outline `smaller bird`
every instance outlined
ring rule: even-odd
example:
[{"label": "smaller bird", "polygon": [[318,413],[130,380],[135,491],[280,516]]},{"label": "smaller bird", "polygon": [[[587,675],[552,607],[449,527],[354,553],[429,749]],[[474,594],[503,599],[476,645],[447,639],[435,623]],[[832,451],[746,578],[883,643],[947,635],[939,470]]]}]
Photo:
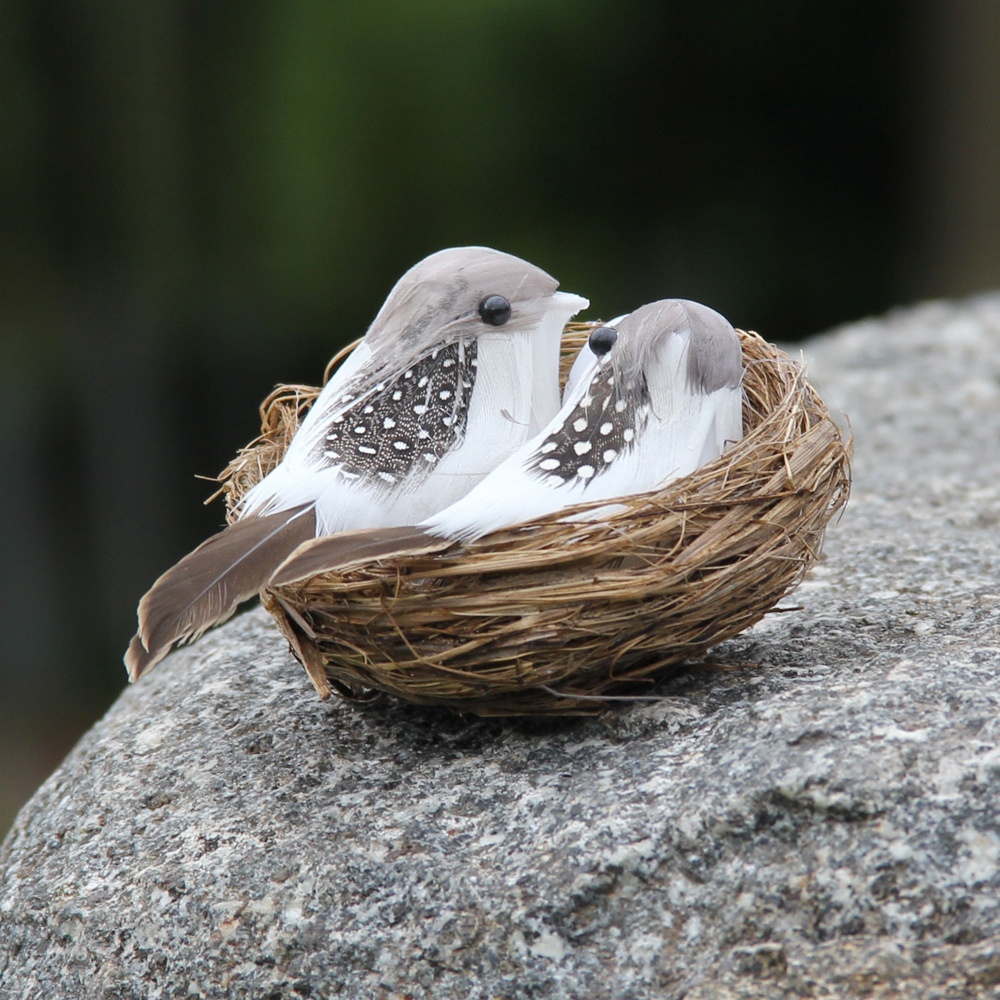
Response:
[{"label": "smaller bird", "polygon": [[193,640],[262,590],[275,569],[300,543],[315,536],[375,527],[384,529],[417,522],[461,497],[559,410],[558,359],[562,331],[568,319],[589,304],[585,298],[558,291],[557,280],[525,260],[482,246],[442,250],[414,266],[396,283],[359,346],[324,387],[279,464],[242,499],[236,523],[213,536],[160,577],[138,603],[138,630],[123,658],[132,681],[153,667],[174,645]]},{"label": "smaller bird", "polygon": [[[280,586],[361,560],[434,549],[434,542],[467,541],[589,501],[608,501],[657,489],[696,470],[742,436],[742,350],[738,335],[726,319],[706,306],[686,300],[664,299],[644,306],[612,323],[595,328],[574,366],[563,405],[551,422],[458,501],[425,519],[408,533],[402,529],[380,540],[379,532],[358,532],[316,540],[299,547],[271,578],[271,585]],[[585,516],[606,516],[610,511],[603,506]]]}]

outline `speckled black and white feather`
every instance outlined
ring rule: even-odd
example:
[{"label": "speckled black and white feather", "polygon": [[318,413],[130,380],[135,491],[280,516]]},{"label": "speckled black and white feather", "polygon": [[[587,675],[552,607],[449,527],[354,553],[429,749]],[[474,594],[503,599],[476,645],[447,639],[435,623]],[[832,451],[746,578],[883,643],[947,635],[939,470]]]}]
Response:
[{"label": "speckled black and white feather", "polygon": [[565,485],[577,481],[584,484],[605,474],[614,463],[627,460],[648,421],[650,411],[648,391],[644,378],[638,380],[631,391],[621,384],[611,364],[596,368],[590,376],[588,387],[572,408],[563,408],[566,415],[562,422],[553,421],[541,442],[525,461],[525,468],[553,486]]},{"label": "speckled black and white feather", "polygon": [[341,399],[341,409],[333,415],[325,435],[314,444],[311,459],[316,470],[338,465],[341,477],[383,493],[401,486],[416,489],[433,471],[439,461],[464,441],[468,419],[468,404],[474,388],[477,368],[477,341],[473,338],[467,338],[430,350],[393,378],[381,380],[355,400],[348,392]]}]

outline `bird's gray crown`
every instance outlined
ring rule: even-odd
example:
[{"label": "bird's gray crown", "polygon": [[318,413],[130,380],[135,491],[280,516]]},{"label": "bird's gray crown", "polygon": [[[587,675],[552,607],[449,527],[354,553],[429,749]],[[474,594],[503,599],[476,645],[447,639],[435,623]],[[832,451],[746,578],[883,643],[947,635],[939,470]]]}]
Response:
[{"label": "bird's gray crown", "polygon": [[738,386],[742,375],[742,363],[738,339],[732,326],[722,315],[708,307],[692,301],[679,299],[664,299],[643,306],[631,313],[616,324],[619,336],[609,355],[616,372],[630,382],[641,378],[651,359],[666,338],[690,330],[687,375],[690,386],[708,394],[722,388]]},{"label": "bird's gray crown", "polygon": [[381,368],[395,367],[435,346],[461,336],[473,336],[498,329],[483,322],[478,313],[480,303],[490,295],[501,295],[511,303],[511,316],[502,329],[517,333],[530,327],[537,316],[538,301],[553,296],[559,283],[539,268],[517,257],[487,247],[457,247],[436,252],[409,269],[396,283],[372,324],[365,338]]}]

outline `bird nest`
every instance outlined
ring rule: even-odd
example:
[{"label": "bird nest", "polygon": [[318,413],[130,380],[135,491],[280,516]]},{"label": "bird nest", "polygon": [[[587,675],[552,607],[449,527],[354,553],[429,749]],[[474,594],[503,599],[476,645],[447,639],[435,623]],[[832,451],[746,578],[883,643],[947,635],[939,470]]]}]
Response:
[{"label": "bird nest", "polygon": [[[709,648],[756,623],[796,586],[819,556],[826,526],[848,500],[851,449],[798,363],[754,333],[740,332],[744,362],[744,437],[717,459],[657,491],[625,499],[613,515],[599,521],[567,521],[565,512],[434,552],[353,565],[261,595],[321,697],[361,698],[383,691],[414,703],[443,705],[480,715],[581,714],[605,707],[610,699],[634,696],[682,661],[700,659]],[[261,406],[262,432],[221,475],[230,516],[244,493],[277,464],[319,389],[282,385]],[[593,324],[571,324],[564,338],[564,369],[586,339]]]}]

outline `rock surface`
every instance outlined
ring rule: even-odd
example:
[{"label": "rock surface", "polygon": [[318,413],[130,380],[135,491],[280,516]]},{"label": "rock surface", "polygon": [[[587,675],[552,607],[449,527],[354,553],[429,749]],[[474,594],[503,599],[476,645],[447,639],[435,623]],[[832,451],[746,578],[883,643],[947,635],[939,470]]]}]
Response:
[{"label": "rock surface", "polygon": [[826,558],[789,602],[803,609],[775,616],[715,652],[741,671],[695,670],[660,685],[664,698],[580,722],[474,721],[389,703],[367,708],[320,704],[266,616],[254,610],[163,663],[147,681],[127,691],[25,807],[0,852],[0,994],[5,1000],[199,997],[624,998],[831,997],[982,998],[1000,992],[1000,296],[953,304],[933,303],[836,331],[804,346],[813,379],[831,406],[850,414],[857,450],[853,500],[828,539]]}]

